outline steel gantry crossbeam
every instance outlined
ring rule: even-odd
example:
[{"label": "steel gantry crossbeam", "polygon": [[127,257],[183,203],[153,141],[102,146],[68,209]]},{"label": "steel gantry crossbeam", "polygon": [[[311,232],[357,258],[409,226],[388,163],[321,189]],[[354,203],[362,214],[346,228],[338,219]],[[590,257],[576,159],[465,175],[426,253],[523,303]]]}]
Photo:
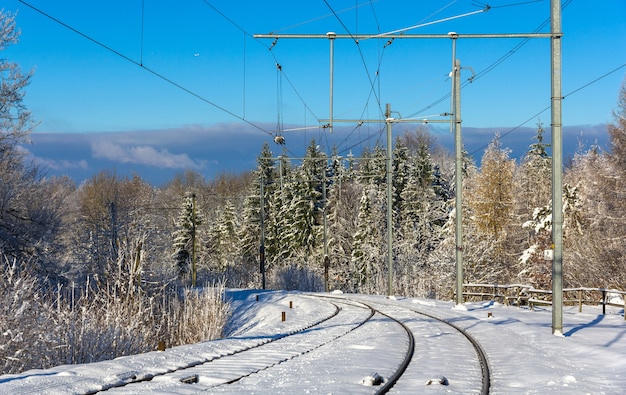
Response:
[{"label": "steel gantry crossbeam", "polygon": [[[453,74],[452,112],[449,119],[451,130],[455,130],[455,152],[457,168],[460,162],[461,121],[460,116],[460,95],[455,95],[454,91],[459,79],[457,67],[458,63],[454,53],[457,39],[488,39],[547,38],[551,39],[551,123],[552,145],[552,239],[553,243],[552,280],[552,334],[562,335],[563,326],[562,319],[563,314],[562,255],[562,227],[563,223],[562,202],[562,132],[561,53],[561,7],[560,0],[550,0],[551,7],[550,16],[550,33],[471,34],[450,33],[446,34],[397,34],[393,33],[373,34],[338,34],[331,32],[324,34],[256,34],[252,37],[259,39],[328,39],[330,43],[330,87],[328,128],[332,133],[333,120],[333,91],[334,41],[338,39],[349,39],[356,42],[371,39],[451,39],[453,43],[452,76]],[[456,288],[457,304],[462,303],[462,261],[461,208],[460,189],[456,199],[457,208],[456,245],[456,261],[457,275]],[[390,118],[390,106],[387,105],[386,115],[387,131],[388,190],[391,183],[390,165],[391,161],[391,123],[399,121]],[[392,295],[392,261],[391,244],[389,239],[388,249],[389,271],[389,295]],[[459,169],[457,171],[455,184],[459,190],[461,182]],[[389,197],[388,207],[391,201]]]}]

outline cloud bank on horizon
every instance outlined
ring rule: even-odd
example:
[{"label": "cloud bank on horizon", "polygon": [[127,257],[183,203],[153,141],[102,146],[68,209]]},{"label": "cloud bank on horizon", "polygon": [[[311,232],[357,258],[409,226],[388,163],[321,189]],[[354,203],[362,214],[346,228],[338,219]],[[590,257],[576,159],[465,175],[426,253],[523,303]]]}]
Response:
[{"label": "cloud bank on horizon", "polygon": [[[211,127],[192,126],[166,130],[99,133],[32,133],[31,138],[33,144],[21,149],[50,176],[68,176],[79,184],[104,170],[112,171],[121,176],[136,174],[151,184],[159,186],[165,184],[177,174],[189,170],[197,171],[209,180],[222,173],[238,174],[256,168],[258,155],[266,141],[275,156],[283,154],[283,147],[276,145],[268,134],[252,130],[249,125],[225,124]],[[502,146],[511,149],[511,156],[519,160],[534,142],[536,127],[504,128],[475,128],[465,127],[463,131],[463,140],[467,151],[479,163],[487,144],[498,132],[502,137]],[[363,132],[355,137],[351,128],[337,128],[331,133],[291,133],[286,136],[286,155],[294,157],[303,155],[305,147],[315,139],[329,156],[333,146],[337,147],[341,155],[347,155],[350,150],[349,138],[369,140],[365,146],[372,148],[378,143],[385,145],[385,135],[378,130]],[[589,147],[593,145],[606,146],[607,138],[607,125],[566,126],[563,131],[563,141],[565,156],[573,156],[580,147]],[[453,135],[444,127],[431,127],[430,132],[443,147],[453,150]],[[394,138],[415,129],[410,126],[396,126],[393,130]],[[550,143],[549,126],[545,126],[544,142]],[[351,152],[357,156],[360,152]]]}]

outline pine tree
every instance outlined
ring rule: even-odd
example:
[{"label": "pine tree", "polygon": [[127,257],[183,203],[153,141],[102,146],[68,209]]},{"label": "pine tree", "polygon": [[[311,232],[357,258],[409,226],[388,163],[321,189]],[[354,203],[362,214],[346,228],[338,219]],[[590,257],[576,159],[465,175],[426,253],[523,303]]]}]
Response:
[{"label": "pine tree", "polygon": [[192,286],[196,286],[195,269],[196,261],[195,263],[198,242],[197,237],[197,227],[202,224],[203,220],[201,215],[196,211],[196,197],[194,193],[190,193],[185,196],[181,210],[175,224],[176,230],[173,235],[173,251],[174,267],[179,279],[182,279],[191,272],[191,282]]},{"label": "pine tree", "polygon": [[376,245],[378,245],[378,236],[375,229],[374,218],[371,196],[372,190],[366,187],[363,191],[360,201],[357,223],[357,228],[354,237],[352,252],[352,261],[354,269],[353,287],[357,291],[363,292],[372,289],[372,285],[375,275],[372,263],[374,259],[381,259],[375,256]]},{"label": "pine tree", "polygon": [[215,210],[216,214],[215,220],[209,225],[205,245],[207,247],[208,265],[211,269],[221,273],[225,272],[228,267],[234,265],[239,255],[239,242],[236,231],[239,227],[239,222],[236,214],[235,207],[229,198],[222,206]]},{"label": "pine tree", "polygon": [[516,184],[515,186],[517,199],[516,210],[522,221],[528,220],[532,214],[535,208],[544,206],[551,197],[551,158],[547,151],[549,144],[544,143],[543,135],[544,131],[541,123],[539,122],[536,129],[535,143],[531,144],[528,151],[525,155],[516,173]]},{"label": "pine tree", "polygon": [[[275,218],[275,210],[270,210],[273,195],[276,188],[275,175],[275,162],[268,143],[264,143],[261,153],[257,158],[257,168],[253,173],[252,181],[244,202],[241,227],[237,233],[240,240],[240,249],[243,262],[250,269],[255,268],[254,272],[259,272],[258,260],[262,241],[266,260],[271,261],[275,255],[271,237],[267,237],[267,221]],[[265,228],[262,233],[261,225],[262,221]],[[265,215],[261,219],[261,213]]]},{"label": "pine tree", "polygon": [[543,255],[544,251],[550,249],[552,242],[550,232],[540,224],[552,215],[549,203],[551,199],[551,159],[546,148],[550,146],[543,141],[544,130],[541,123],[538,121],[535,138],[536,142],[531,144],[515,174],[516,216],[516,221],[523,224],[516,233],[514,228],[511,231],[515,246],[520,245],[519,261],[520,269],[518,275],[519,280],[525,283],[529,283],[538,288],[550,287],[551,275],[551,262],[545,260]]},{"label": "pine tree", "polygon": [[410,295],[429,296],[432,292],[432,278],[426,278],[430,272],[430,256],[442,239],[443,226],[448,216],[448,203],[436,192],[439,185],[435,185],[434,170],[430,160],[429,148],[424,144],[417,148],[416,156],[412,160],[409,170],[407,186],[402,192],[400,210],[401,224],[397,244],[397,254],[398,268],[401,268],[403,273],[400,285],[403,289],[403,293]]}]

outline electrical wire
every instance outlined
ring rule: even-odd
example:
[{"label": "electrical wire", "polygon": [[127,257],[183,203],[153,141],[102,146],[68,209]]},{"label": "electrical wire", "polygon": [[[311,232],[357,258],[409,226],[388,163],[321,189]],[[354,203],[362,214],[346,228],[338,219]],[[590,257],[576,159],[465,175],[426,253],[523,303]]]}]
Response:
[{"label": "electrical wire", "polygon": [[[383,54],[379,54],[379,60],[375,80],[372,81],[366,62],[360,48],[358,39],[356,40],[336,13],[335,16],[346,31],[357,45],[363,63],[369,78],[371,88],[366,103],[368,103],[373,92],[375,92],[374,82],[377,81],[379,85],[378,90],[378,95],[376,95],[376,101],[378,106],[380,116],[384,116],[380,100],[380,68],[382,64],[384,51],[393,41],[393,39],[388,41],[383,47]],[[392,32],[375,35],[371,38],[381,38],[392,33],[397,33],[416,28],[472,15],[488,11],[491,7],[488,5],[484,5],[482,10],[475,11],[464,14],[426,23],[422,23],[426,20],[429,19],[438,14],[455,3],[458,0],[453,0],[439,9],[421,20],[418,25],[403,29],[396,30]],[[334,12],[326,0],[324,0],[325,3],[330,10]],[[355,129],[343,140],[345,142],[356,129]],[[361,115],[362,120],[365,109]],[[447,97],[440,100],[444,101]]]},{"label": "electrical wire", "polygon": [[[327,0],[323,0],[326,5],[330,10],[346,32],[350,36],[357,47],[359,54],[367,75],[370,84],[371,90],[375,92],[375,85],[370,73],[363,53],[359,45],[358,41],[350,31],[342,20],[339,16],[330,5]],[[374,92],[374,94],[381,116],[384,114],[381,104],[379,95]],[[378,70],[377,73],[378,76]]]},{"label": "electrical wire", "polygon": [[216,103],[187,88],[167,77],[155,70],[148,67],[126,55],[116,50],[88,35],[65,23],[42,10],[30,4],[23,0],[17,0],[21,3],[42,15],[97,45],[125,60],[143,69],[164,81],[225,113],[238,119],[259,130],[272,136],[271,132],[256,124],[223,107]]},{"label": "electrical wire", "polygon": [[[307,111],[320,123],[320,118],[315,115],[295,86],[288,77],[281,62],[280,63],[273,49],[277,42],[275,39],[269,46],[265,44],[260,40],[256,39],[253,34],[250,33],[207,0],[202,0],[202,2],[215,11],[219,15],[238,29],[246,36],[250,37],[269,51],[274,61],[278,71],[277,80],[277,109],[278,115],[277,126],[277,130],[276,134],[272,132],[268,132],[273,138],[275,142],[280,141],[284,151],[290,155],[295,156],[286,146],[286,141],[282,135],[283,128],[282,111],[282,82],[283,78],[286,80],[293,91],[302,103]],[[244,109],[245,107],[245,100],[244,102]]]},{"label": "electrical wire", "polygon": [[[332,13],[320,16],[298,23],[285,27],[273,30],[272,32],[275,33],[282,32],[288,30],[308,24],[334,16],[335,15]],[[343,9],[337,12],[339,14],[347,12],[364,6],[379,1],[377,0],[370,0],[366,3],[356,4],[355,6]]]},{"label": "electrical wire", "polygon": [[[621,69],[626,67],[626,62],[587,83],[564,95],[561,100],[563,100],[590,86],[614,73]],[[521,123],[517,126],[501,134],[495,139],[501,140],[506,136],[511,134],[519,129],[532,120],[537,118],[543,113],[551,108],[551,104],[547,106]],[[472,156],[478,152],[487,148],[489,144],[486,144],[472,151],[469,155]]]},{"label": "electrical wire", "polygon": [[[231,18],[207,0],[203,0],[201,1],[209,7],[239,30],[246,36],[254,39],[254,41],[258,43],[270,51],[272,57],[276,65],[280,65],[281,79],[284,78],[299,99],[312,116],[319,122],[320,118],[315,115],[295,86],[284,71],[281,63],[276,56],[274,51],[272,51],[278,40],[274,40],[269,46],[263,43],[264,42],[253,37],[255,36],[248,32]],[[245,61],[244,66],[245,68]],[[282,92],[282,85],[281,90]]]},{"label": "electrical wire", "polygon": [[[496,68],[513,55],[529,42],[531,38],[525,38],[505,54],[484,69],[475,74],[471,81],[467,80],[462,83],[461,88],[463,88],[481,78]],[[451,94],[449,91],[448,93],[427,106],[407,116],[409,118],[415,117],[444,101],[450,98]],[[537,33],[550,23],[550,18],[546,18],[532,33]],[[536,0],[534,1],[530,1],[494,7],[491,8],[498,8],[521,5],[543,0]],[[574,0],[566,0],[563,4],[562,9],[564,9]]]},{"label": "electrical wire", "polygon": [[[383,52],[379,54],[377,69],[375,73],[375,77],[373,81],[365,58],[358,41],[326,0],[323,1],[351,38],[356,45],[363,65],[369,81],[370,87],[365,105],[361,115],[361,120],[364,114],[367,109],[370,98],[374,95],[378,108],[378,112],[381,117],[385,115],[382,109],[380,98],[380,68],[382,64],[383,58],[387,45],[383,46]],[[344,144],[351,136],[355,129],[349,133],[339,145],[340,146]],[[379,31],[378,20],[375,11],[372,4],[372,9],[377,25]],[[378,82],[378,93],[376,93],[376,82]],[[362,142],[358,143],[362,145]]]},{"label": "electrical wire", "polygon": [[144,29],[145,9],[145,0],[142,0],[141,7],[141,24],[140,55],[140,63],[142,66],[143,62],[143,58],[144,42]]},{"label": "electrical wire", "polygon": [[[288,83],[291,88],[304,106],[307,111],[321,124],[321,119],[313,112],[295,86],[284,71],[284,66],[283,68],[281,64],[281,68],[280,70],[283,77]],[[269,49],[276,64],[280,64],[277,57],[275,56],[273,51]]]}]

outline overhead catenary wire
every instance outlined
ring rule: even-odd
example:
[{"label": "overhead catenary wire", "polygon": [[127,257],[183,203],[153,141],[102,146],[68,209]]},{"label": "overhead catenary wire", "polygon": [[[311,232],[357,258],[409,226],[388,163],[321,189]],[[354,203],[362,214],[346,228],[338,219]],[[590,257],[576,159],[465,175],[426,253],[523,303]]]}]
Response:
[{"label": "overhead catenary wire", "polygon": [[[372,35],[360,38],[361,41],[371,38],[383,38],[399,32],[402,34],[407,30],[413,29],[459,18],[469,16],[488,11],[491,7],[486,4],[482,10],[467,13],[456,16],[446,18],[439,20],[413,26],[404,29],[394,30],[396,31],[376,35]],[[363,53],[359,44],[359,39],[352,34],[330,5],[327,0],[323,1],[333,13],[348,35],[356,44],[370,82],[370,92],[369,96],[371,97],[371,93],[375,91],[374,85],[365,60]],[[380,100],[380,86],[378,94],[375,96],[377,105],[378,105],[379,115],[383,116],[382,106]],[[382,63],[382,54],[379,59],[378,67],[376,73],[376,79],[380,85],[380,67]],[[453,0],[451,3],[441,8],[436,12],[427,18],[440,12],[454,3],[457,0]],[[393,42],[393,37],[383,46],[383,50]],[[441,99],[441,101],[445,100],[449,95]]]},{"label": "overhead catenary wire", "polygon": [[[375,86],[371,76],[363,53],[359,45],[359,41],[355,38],[342,20],[339,16],[333,9],[327,0],[323,0],[326,5],[331,11],[338,21],[342,26],[349,36],[351,36],[353,41],[356,45],[362,62],[366,72],[372,91],[375,90]],[[381,104],[379,95],[374,93],[376,100],[377,105],[378,105],[381,116],[384,114]],[[379,69],[376,73],[378,74]]]},{"label": "overhead catenary wire", "polygon": [[[562,98],[563,100],[596,83],[621,69],[626,67],[626,63],[616,67],[596,78],[588,82],[566,94]],[[499,135],[494,139],[500,140],[518,130],[531,121],[538,118],[540,115],[551,108],[551,105],[548,105],[524,121],[513,128]],[[469,155],[471,156],[475,154],[482,150],[486,149],[490,144],[486,144],[470,152]]]},{"label": "overhead catenary wire", "polygon": [[[284,27],[272,30],[273,33],[277,33],[292,29],[325,19],[329,17],[333,17],[334,16],[333,12],[328,14],[312,18],[305,21],[294,24]],[[336,12],[339,14],[354,10],[358,10],[358,8],[368,5],[371,5],[379,0],[367,0],[369,1],[359,4],[354,5],[356,6],[345,8]]]},{"label": "overhead catenary wire", "polygon": [[[121,58],[133,64],[150,73],[156,77],[181,90],[209,105],[267,134],[272,138],[276,137],[274,133],[236,113],[197,93],[157,71],[143,64],[143,16],[144,12],[142,9],[142,30],[141,41],[140,62],[126,55],[83,32],[75,28],[46,12],[38,8],[24,0],[17,0],[21,3],[38,13],[69,30]],[[209,6],[248,36],[254,37],[247,32],[233,21],[214,7],[208,1],[202,0]],[[262,44],[260,40],[254,40]],[[293,84],[289,83],[294,89]],[[302,99],[298,93],[298,96]]]},{"label": "overhead catenary wire", "polygon": [[[517,52],[530,41],[530,38],[525,38],[505,54],[496,60],[484,69],[475,74],[471,81],[465,80],[460,87],[463,88],[481,78],[496,68]],[[447,92],[446,94],[430,104],[408,115],[409,118],[414,117],[428,110],[442,102],[450,98],[451,93]],[[532,33],[536,33],[540,31],[550,23],[550,18],[546,18]],[[509,6],[517,6],[535,2],[536,1],[528,1],[525,2],[506,5]],[[564,9],[574,0],[566,0],[564,3],[562,8]],[[501,8],[505,6],[499,6],[491,8]]]},{"label": "overhead catenary wire", "polygon": [[285,73],[283,65],[280,63],[272,50],[271,46],[269,49],[275,63],[281,65],[280,70],[281,76],[285,79],[305,108],[319,123],[321,119],[313,112],[311,108],[306,102],[300,93],[295,86],[291,81],[286,73]]},{"label": "overhead catenary wire", "polygon": [[[391,42],[391,40],[382,47],[382,53],[379,53],[377,66],[374,79],[373,81],[363,53],[359,44],[359,40],[354,37],[343,21],[326,0],[324,2],[344,29],[352,39],[357,46],[358,51],[370,84],[370,88],[368,92],[368,96],[363,110],[361,114],[361,119],[368,108],[368,104],[372,95],[374,95],[377,106],[378,113],[381,117],[385,115],[383,110],[380,99],[380,70],[382,63],[385,50]],[[372,10],[377,26],[378,32],[380,30],[374,7],[372,6]],[[351,132],[343,141],[340,146],[350,138]],[[380,139],[382,135],[382,130],[377,138]],[[378,83],[378,91],[376,91],[376,83]],[[368,135],[368,139],[372,138]],[[362,140],[359,145],[363,143]],[[354,132],[358,127],[353,130]]]},{"label": "overhead catenary wire", "polygon": [[[268,47],[262,40],[255,39],[254,35],[250,33],[219,9],[207,0],[202,0],[204,4],[205,4],[239,30],[246,36],[254,39],[254,41],[261,45],[269,51],[276,65],[280,65],[281,78],[284,78],[288,83],[291,88],[310,114],[316,119],[320,120],[313,112],[310,106],[306,102],[284,71],[281,63],[278,59],[276,55],[272,50],[277,43],[278,40],[274,40]],[[244,114],[243,118],[245,118],[245,94],[244,97]],[[245,84],[245,74],[244,76],[244,86]],[[244,59],[244,68],[245,66],[245,57]]]},{"label": "overhead catenary wire", "polygon": [[56,23],[62,26],[123,59],[139,67],[175,87],[187,93],[227,114],[234,117],[259,130],[272,136],[271,132],[260,126],[248,120],[218,104],[185,87],[155,70],[144,65],[141,61],[137,61],[94,38],[67,24],[59,19],[23,0],[17,0],[21,3]]},{"label": "overhead catenary wire", "polygon": [[[377,83],[378,81],[378,91],[380,97],[380,82],[381,84],[380,72],[383,59],[384,52],[387,47],[392,44],[394,39],[392,37],[384,44],[383,49],[383,53],[379,55],[379,59],[377,67],[376,78]],[[427,16],[421,19],[418,23],[422,23],[427,20],[439,14],[452,5],[457,2],[457,0],[453,0],[448,3],[434,12]],[[363,119],[365,113],[368,109],[368,104],[372,94],[374,88],[373,85],[369,91],[367,99],[363,110],[360,117]],[[341,146],[348,141],[353,133],[358,129],[360,125],[357,125],[342,141],[338,146]],[[376,22],[377,32],[380,33],[380,29],[373,4],[372,5],[372,11]],[[381,138],[382,134],[377,136],[377,140]],[[380,101],[377,102],[380,109]]]}]

